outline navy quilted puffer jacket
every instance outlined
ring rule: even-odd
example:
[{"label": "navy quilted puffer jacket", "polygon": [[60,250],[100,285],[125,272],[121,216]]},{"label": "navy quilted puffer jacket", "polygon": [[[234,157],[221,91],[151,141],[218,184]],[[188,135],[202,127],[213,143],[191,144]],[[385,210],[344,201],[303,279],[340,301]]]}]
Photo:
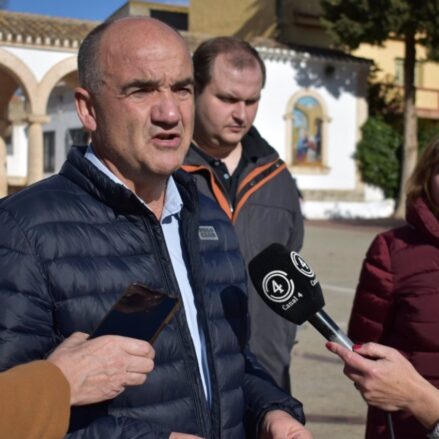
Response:
[{"label": "navy quilted puffer jacket", "polygon": [[[180,294],[159,222],[131,192],[111,181],[83,157],[84,150],[74,147],[59,174],[0,201],[0,365],[1,371],[17,364],[44,357],[66,337],[75,331],[91,332],[129,283],[139,282],[174,295]],[[245,291],[245,269],[231,224],[214,203],[202,196],[199,202],[194,184],[189,176],[180,171],[174,176],[185,205],[181,215],[182,232],[200,324],[205,333],[212,388],[212,403],[209,408],[205,400],[195,353],[184,313],[181,309],[155,342],[155,368],[144,385],[130,388],[111,402],[73,409],[69,437],[77,438],[168,438],[171,431],[185,432],[208,438],[236,439],[256,436],[256,429],[264,413],[269,409],[282,408],[303,422],[302,405],[275,387],[247,350],[247,299]],[[218,239],[199,240],[199,226],[214,227]]]}]

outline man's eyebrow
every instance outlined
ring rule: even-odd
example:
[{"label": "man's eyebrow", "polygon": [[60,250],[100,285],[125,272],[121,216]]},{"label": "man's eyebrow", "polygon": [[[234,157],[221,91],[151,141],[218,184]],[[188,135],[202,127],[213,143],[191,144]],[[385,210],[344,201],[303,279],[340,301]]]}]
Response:
[{"label": "man's eyebrow", "polygon": [[[127,84],[122,87],[122,92],[125,93],[129,90],[135,88],[145,89],[150,90],[159,89],[161,82],[157,80],[134,79]],[[171,85],[173,89],[188,86],[194,86],[194,79],[191,77],[189,77],[178,81]]]},{"label": "man's eyebrow", "polygon": [[221,91],[216,94],[219,96],[229,98],[237,98],[237,96],[236,94],[232,92],[226,92],[228,91],[223,92]]},{"label": "man's eyebrow", "polygon": [[149,89],[152,90],[159,87],[160,83],[159,81],[151,80],[135,79],[130,82],[122,87],[122,92],[125,92],[124,93],[133,88]]},{"label": "man's eyebrow", "polygon": [[178,88],[188,86],[194,86],[194,80],[192,77],[188,77],[188,78],[183,79],[175,82],[172,86],[172,88]]},{"label": "man's eyebrow", "polygon": [[228,99],[241,101],[243,100],[247,102],[250,101],[256,101],[260,100],[261,96],[259,93],[257,96],[253,96],[247,99],[243,99],[239,96],[235,94],[232,92],[219,92],[221,93],[217,93],[216,96],[221,99]]}]

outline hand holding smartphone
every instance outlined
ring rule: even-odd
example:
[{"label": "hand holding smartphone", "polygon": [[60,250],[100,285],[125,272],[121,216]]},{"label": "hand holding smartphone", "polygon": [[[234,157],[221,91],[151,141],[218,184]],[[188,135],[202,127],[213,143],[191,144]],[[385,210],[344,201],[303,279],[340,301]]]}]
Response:
[{"label": "hand holding smartphone", "polygon": [[144,340],[152,344],[157,338],[161,331],[170,321],[177,311],[180,305],[180,299],[168,296],[162,292],[153,290],[144,285],[138,283],[134,283],[129,286],[90,336],[91,339],[103,335],[117,335]]}]

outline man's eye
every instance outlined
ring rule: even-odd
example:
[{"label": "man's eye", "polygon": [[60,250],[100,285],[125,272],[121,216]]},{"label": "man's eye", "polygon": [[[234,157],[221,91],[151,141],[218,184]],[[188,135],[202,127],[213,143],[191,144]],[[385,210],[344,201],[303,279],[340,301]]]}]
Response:
[{"label": "man's eye", "polygon": [[193,90],[192,87],[180,87],[182,88],[178,88],[176,91],[177,94],[182,97],[187,97],[193,94]]},{"label": "man's eye", "polygon": [[227,104],[233,104],[237,102],[238,102],[238,100],[233,98],[227,97],[220,97],[219,99],[223,102]]},{"label": "man's eye", "polygon": [[153,89],[145,88],[139,88],[137,89],[133,89],[129,94],[137,96],[141,96],[146,94],[150,94],[154,91]]}]

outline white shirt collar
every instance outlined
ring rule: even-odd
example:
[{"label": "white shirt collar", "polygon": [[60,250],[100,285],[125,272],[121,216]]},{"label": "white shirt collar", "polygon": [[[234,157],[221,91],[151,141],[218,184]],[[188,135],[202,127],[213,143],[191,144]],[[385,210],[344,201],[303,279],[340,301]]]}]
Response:
[{"label": "white shirt collar", "polygon": [[[172,176],[170,176],[167,181],[164,204],[161,221],[165,220],[167,217],[179,214],[183,206],[183,202],[175,182]],[[130,190],[96,155],[91,144],[89,144],[84,157],[92,163],[97,168],[115,183],[122,185],[129,190]],[[140,198],[135,194],[140,201],[149,209],[148,205]]]}]

